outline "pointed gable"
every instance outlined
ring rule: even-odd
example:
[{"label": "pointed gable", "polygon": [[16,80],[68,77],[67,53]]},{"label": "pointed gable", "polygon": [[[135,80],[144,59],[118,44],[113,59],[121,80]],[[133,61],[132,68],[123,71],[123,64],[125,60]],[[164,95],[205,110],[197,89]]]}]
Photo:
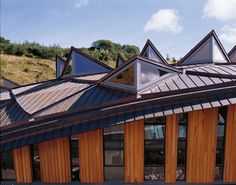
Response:
[{"label": "pointed gable", "polygon": [[62,58],[60,56],[56,56],[55,63],[56,61],[56,78],[59,78],[62,74],[64,68],[66,64],[66,61]]},{"label": "pointed gable", "polygon": [[148,39],[145,45],[140,54],[140,56],[156,61],[160,63],[164,64],[168,63],[166,61],[161,54],[150,40]]},{"label": "pointed gable", "polygon": [[216,34],[213,30],[196,45],[191,51],[182,58],[178,64],[179,65],[193,65],[198,64],[217,63],[229,63],[230,61],[225,51]]},{"label": "pointed gable", "polygon": [[115,88],[118,88],[129,91],[134,92],[140,91],[148,86],[165,79],[165,78],[170,76],[169,75],[180,71],[174,68],[166,66],[167,65],[161,64],[160,64],[152,60],[147,59],[143,57],[135,57],[121,66],[116,69],[111,73],[103,79],[101,81],[102,84],[111,86]]},{"label": "pointed gable", "polygon": [[230,59],[233,63],[236,63],[236,44],[230,51],[228,54],[228,55]]},{"label": "pointed gable", "polygon": [[85,53],[78,49],[73,47],[71,47],[70,53],[68,58],[67,65],[64,71],[64,74],[79,75],[91,74],[96,73],[103,73],[108,72],[113,69],[112,68],[94,58]]},{"label": "pointed gable", "polygon": [[125,59],[118,53],[117,59],[116,62],[116,68],[123,64],[124,62],[125,64]]}]

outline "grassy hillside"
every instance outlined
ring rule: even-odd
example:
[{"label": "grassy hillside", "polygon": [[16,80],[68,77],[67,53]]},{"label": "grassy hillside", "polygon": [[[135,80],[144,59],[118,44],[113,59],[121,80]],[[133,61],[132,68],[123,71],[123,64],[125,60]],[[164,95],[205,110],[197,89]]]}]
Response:
[{"label": "grassy hillside", "polygon": [[2,54],[0,54],[1,68],[1,76],[2,76],[11,80],[19,84],[25,84],[37,82],[51,79],[55,78],[55,62],[52,60],[48,59],[44,59],[34,58],[22,56],[17,56]]}]

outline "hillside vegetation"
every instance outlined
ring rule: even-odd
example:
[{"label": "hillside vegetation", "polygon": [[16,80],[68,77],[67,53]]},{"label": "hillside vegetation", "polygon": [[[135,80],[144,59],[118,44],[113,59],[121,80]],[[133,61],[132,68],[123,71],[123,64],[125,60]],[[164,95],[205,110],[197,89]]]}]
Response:
[{"label": "hillside vegetation", "polygon": [[3,54],[0,54],[1,64],[1,76],[2,76],[15,82],[19,84],[25,84],[43,81],[55,78],[55,63],[53,60],[47,59],[34,58],[23,56],[15,56]]},{"label": "hillside vegetation", "polygon": [[[62,48],[58,45],[46,46],[33,42],[26,41],[22,43],[14,43],[7,39],[0,37],[0,52],[1,72],[1,76],[20,84],[24,84],[42,81],[55,78],[55,56],[58,55],[65,58],[69,55],[69,48]],[[139,54],[139,48],[135,46],[131,45],[124,45],[118,44],[108,40],[99,40],[94,42],[93,42],[89,48],[79,48],[83,51],[87,53],[97,59],[112,67],[115,67],[115,62],[119,52],[126,60],[133,56]]]}]

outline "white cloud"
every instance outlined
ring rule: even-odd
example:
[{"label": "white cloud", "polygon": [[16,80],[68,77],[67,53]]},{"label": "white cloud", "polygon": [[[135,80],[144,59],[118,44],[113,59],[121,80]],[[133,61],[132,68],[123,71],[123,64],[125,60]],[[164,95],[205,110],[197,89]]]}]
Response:
[{"label": "white cloud", "polygon": [[222,28],[222,32],[223,32],[219,37],[221,40],[229,43],[235,44],[236,42],[236,25],[231,26],[227,25],[226,25]]},{"label": "white cloud", "polygon": [[80,8],[88,5],[89,1],[90,0],[75,0],[75,5],[74,3],[75,8]]},{"label": "white cloud", "polygon": [[144,30],[147,31],[153,30],[158,31],[170,32],[179,33],[181,30],[182,32],[182,27],[179,23],[179,18],[178,13],[176,10],[172,9],[160,9],[160,10],[153,14],[151,18],[146,24],[144,27]]},{"label": "white cloud", "polygon": [[204,17],[207,17],[214,18],[221,21],[226,21],[232,19],[236,19],[236,12],[235,14],[236,8],[236,0],[208,0],[204,7],[203,14],[204,12]]}]

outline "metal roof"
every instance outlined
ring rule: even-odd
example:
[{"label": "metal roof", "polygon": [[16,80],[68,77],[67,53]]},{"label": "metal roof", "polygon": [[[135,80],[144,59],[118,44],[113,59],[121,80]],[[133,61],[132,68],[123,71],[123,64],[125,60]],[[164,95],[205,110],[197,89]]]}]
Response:
[{"label": "metal roof", "polygon": [[[0,102],[1,128],[1,151],[4,151],[34,143],[64,136],[68,136],[82,132],[117,124],[121,124],[135,120],[193,111],[216,107],[227,106],[225,105],[236,104],[236,64],[231,63],[227,64],[204,64],[183,66],[172,66],[158,63],[140,56],[136,56],[131,59],[109,73],[98,73],[76,76],[66,76],[53,80],[17,87],[9,90],[0,94],[1,98]],[[140,91],[131,93],[115,86],[108,86],[103,82],[114,74],[128,65],[136,59],[173,71],[173,73],[162,74],[162,77],[166,77],[165,80],[153,81]]]}]

